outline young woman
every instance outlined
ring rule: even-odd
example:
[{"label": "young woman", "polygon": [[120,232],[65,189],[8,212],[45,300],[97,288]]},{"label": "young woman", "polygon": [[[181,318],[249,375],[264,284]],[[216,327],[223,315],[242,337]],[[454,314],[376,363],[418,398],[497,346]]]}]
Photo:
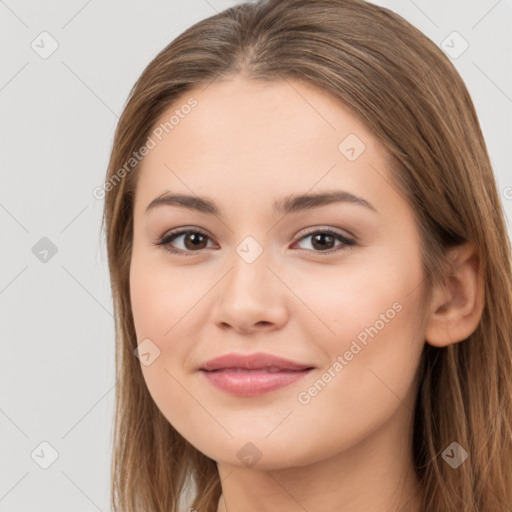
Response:
[{"label": "young woman", "polygon": [[301,511],[506,512],[512,507],[512,291],[511,248],[489,158],[472,101],[455,67],[434,43],[399,16],[386,9],[358,0],[269,0],[235,6],[192,26],[165,48],[147,67],[132,91],[118,125],[107,176],[104,219],[117,329],[117,401],[112,472],[112,503],[115,511],[173,512],[189,509],[205,512]]}]

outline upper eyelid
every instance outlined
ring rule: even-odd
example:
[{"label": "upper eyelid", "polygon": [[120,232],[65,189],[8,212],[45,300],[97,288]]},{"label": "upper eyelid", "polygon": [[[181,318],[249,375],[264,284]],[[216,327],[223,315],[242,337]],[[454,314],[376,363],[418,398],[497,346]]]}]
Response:
[{"label": "upper eyelid", "polygon": [[[298,232],[295,236],[300,238],[301,237],[313,234],[320,231],[335,231],[342,236],[356,240],[358,240],[356,236],[347,230],[342,228],[331,226],[323,226],[319,226],[310,228],[304,228]],[[187,234],[192,232],[196,233],[196,232],[209,237],[210,239],[215,238],[209,234],[208,231],[202,228],[192,227],[188,227],[186,226],[182,228],[176,228],[165,233],[159,238],[166,238],[170,236],[180,235]]]},{"label": "upper eyelid", "polygon": [[296,236],[300,239],[304,236],[308,236],[317,232],[329,231],[333,231],[337,234],[343,237],[348,238],[356,242],[358,239],[355,235],[345,229],[337,227],[329,226],[318,226],[320,227],[305,228],[299,232]]}]

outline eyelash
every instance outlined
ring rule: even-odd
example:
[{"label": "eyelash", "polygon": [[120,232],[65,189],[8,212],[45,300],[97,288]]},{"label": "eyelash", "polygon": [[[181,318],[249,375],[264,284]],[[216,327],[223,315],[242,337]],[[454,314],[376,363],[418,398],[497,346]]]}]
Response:
[{"label": "eyelash", "polygon": [[[208,235],[204,232],[197,229],[185,229],[168,233],[163,236],[155,243],[152,245],[161,246],[171,253],[186,256],[192,256],[196,253],[198,253],[202,250],[194,251],[186,251],[179,249],[171,248],[170,243],[180,236],[193,233],[194,234],[200,234],[208,238]],[[328,234],[333,236],[343,243],[337,249],[333,249],[326,251],[311,251],[318,254],[324,254],[328,255],[339,252],[343,250],[349,249],[357,245],[355,241],[348,238],[336,231],[329,228],[323,229],[316,229],[305,234],[299,238],[298,242],[310,236],[317,234]],[[302,249],[307,251],[309,249]]]}]

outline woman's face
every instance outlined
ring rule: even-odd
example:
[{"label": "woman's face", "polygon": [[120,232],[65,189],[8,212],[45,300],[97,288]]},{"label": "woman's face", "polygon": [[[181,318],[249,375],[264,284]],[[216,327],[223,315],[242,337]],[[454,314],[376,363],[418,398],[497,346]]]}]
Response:
[{"label": "woman's face", "polygon": [[[131,300],[143,374],[155,403],[175,429],[195,447],[212,459],[232,466],[270,468],[302,466],[345,452],[379,433],[392,432],[408,435],[416,389],[415,377],[424,343],[425,313],[422,304],[425,287],[420,256],[420,241],[411,209],[391,184],[387,152],[356,117],[330,95],[299,81],[257,82],[236,78],[195,89],[176,102],[155,125],[137,184],[134,214],[134,241],[130,272]],[[310,370],[291,370],[271,361],[279,373],[262,368],[241,370],[239,362],[226,363],[227,369],[208,372],[200,369],[207,361],[228,354],[248,355],[265,353],[295,362]],[[188,196],[180,204],[174,200],[151,202],[166,195]],[[314,199],[317,195],[339,193],[331,202]],[[165,236],[168,245],[155,245]],[[314,198],[293,200],[303,194]]]}]

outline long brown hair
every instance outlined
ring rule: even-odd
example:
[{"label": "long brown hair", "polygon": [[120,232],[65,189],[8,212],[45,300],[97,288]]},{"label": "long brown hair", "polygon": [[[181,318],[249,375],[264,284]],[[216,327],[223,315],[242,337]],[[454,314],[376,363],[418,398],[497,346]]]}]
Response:
[{"label": "long brown hair", "polygon": [[[105,185],[104,223],[116,323],[116,408],[111,489],[114,511],[178,512],[185,492],[192,490],[192,500],[186,504],[201,512],[215,512],[221,491],[217,465],[178,434],[155,405],[147,389],[134,350],[137,345],[129,294],[129,274],[133,229],[133,207],[139,166],[131,160],[133,153],[145,145],[157,119],[186,92],[220,77],[226,79],[241,74],[253,80],[299,79],[331,93],[359,117],[388,150],[393,162],[393,181],[413,209],[421,236],[425,281],[430,288],[445,279],[443,260],[448,247],[471,241],[477,249],[485,282],[485,307],[476,331],[462,342],[441,349],[425,344],[419,371],[420,378],[414,417],[414,440],[412,448],[417,473],[425,491],[422,512],[508,512],[512,503],[512,282],[511,249],[493,171],[474,106],[461,77],[445,54],[421,32],[390,10],[359,0],[267,0],[235,6],[191,26],[156,56],[133,87],[117,127]],[[442,459],[441,454],[455,440],[469,453],[469,459],[455,470]]]}]

